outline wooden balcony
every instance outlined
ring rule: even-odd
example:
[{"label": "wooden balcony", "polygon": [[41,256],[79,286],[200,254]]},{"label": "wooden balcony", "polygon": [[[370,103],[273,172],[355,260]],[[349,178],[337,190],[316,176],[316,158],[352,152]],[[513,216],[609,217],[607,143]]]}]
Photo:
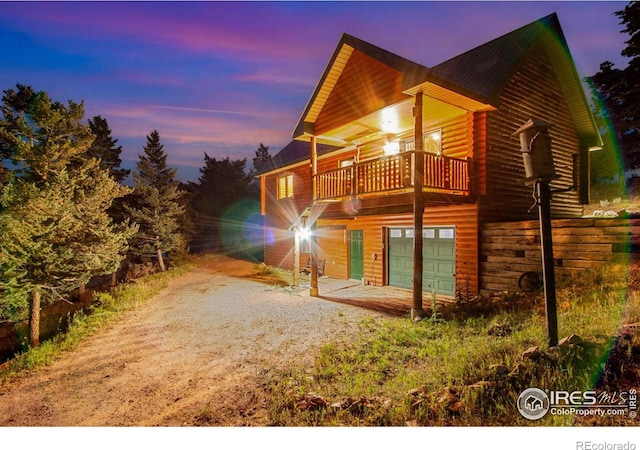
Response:
[{"label": "wooden balcony", "polygon": [[[384,194],[405,192],[413,189],[413,176],[415,160],[415,151],[408,151],[398,154],[385,156],[360,162],[351,166],[317,174],[316,179],[316,200],[336,200],[351,196],[365,196],[371,194]],[[437,192],[456,195],[469,195],[469,160],[425,153],[423,192]]]}]

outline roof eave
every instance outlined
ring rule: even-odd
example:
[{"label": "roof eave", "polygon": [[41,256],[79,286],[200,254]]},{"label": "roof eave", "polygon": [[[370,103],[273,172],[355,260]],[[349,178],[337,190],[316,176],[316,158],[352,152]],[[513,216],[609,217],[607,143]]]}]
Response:
[{"label": "roof eave", "polygon": [[430,76],[428,80],[424,80],[405,89],[403,92],[409,95],[415,96],[418,92],[422,92],[424,95],[469,111],[489,111],[497,109],[495,100],[484,98],[482,96],[475,94],[446,82]]}]

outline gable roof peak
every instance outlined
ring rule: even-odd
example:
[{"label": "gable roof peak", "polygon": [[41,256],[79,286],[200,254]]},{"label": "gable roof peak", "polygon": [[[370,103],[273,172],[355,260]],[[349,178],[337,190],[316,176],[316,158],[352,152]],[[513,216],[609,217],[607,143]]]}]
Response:
[{"label": "gable roof peak", "polygon": [[439,77],[477,94],[491,102],[495,102],[498,92],[519,65],[523,57],[527,55],[535,45],[545,39],[551,38],[568,52],[568,47],[556,12],[523,26],[445,61],[431,68],[431,73]]}]

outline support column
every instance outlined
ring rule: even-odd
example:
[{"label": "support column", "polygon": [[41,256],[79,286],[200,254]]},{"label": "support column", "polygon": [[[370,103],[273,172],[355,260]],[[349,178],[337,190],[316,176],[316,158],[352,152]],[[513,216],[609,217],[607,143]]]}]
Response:
[{"label": "support column", "polygon": [[293,256],[294,260],[293,262],[292,287],[299,287],[300,271],[300,232],[297,226],[294,232],[294,249]]},{"label": "support column", "polygon": [[413,112],[414,118],[414,140],[415,144],[414,163],[414,169],[413,228],[414,233],[413,252],[413,269],[412,290],[413,306],[411,312],[411,318],[421,318],[425,316],[425,311],[423,310],[422,299],[423,285],[422,281],[423,269],[423,219],[424,207],[423,188],[424,166],[423,131],[423,92],[417,92],[415,99],[415,104]]},{"label": "support column", "polygon": [[310,243],[311,268],[310,281],[310,296],[315,297],[319,297],[318,280],[317,251],[316,222],[316,218],[314,214],[314,203],[316,196],[316,185],[317,163],[317,142],[315,136],[311,136],[310,144],[311,158],[311,182],[310,215],[310,227],[311,233],[309,241]]}]

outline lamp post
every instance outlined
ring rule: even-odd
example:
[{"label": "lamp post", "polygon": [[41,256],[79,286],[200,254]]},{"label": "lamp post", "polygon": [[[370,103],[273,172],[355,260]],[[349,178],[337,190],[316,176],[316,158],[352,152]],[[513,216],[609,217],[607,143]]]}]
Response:
[{"label": "lamp post", "polygon": [[519,137],[527,184],[533,184],[534,196],[539,213],[545,304],[547,330],[549,346],[554,347],[558,345],[558,329],[552,237],[552,230],[550,204],[551,194],[549,184],[552,179],[558,178],[555,171],[551,146],[551,139],[547,130],[554,125],[538,119],[533,118],[524,123],[511,137]]}]

